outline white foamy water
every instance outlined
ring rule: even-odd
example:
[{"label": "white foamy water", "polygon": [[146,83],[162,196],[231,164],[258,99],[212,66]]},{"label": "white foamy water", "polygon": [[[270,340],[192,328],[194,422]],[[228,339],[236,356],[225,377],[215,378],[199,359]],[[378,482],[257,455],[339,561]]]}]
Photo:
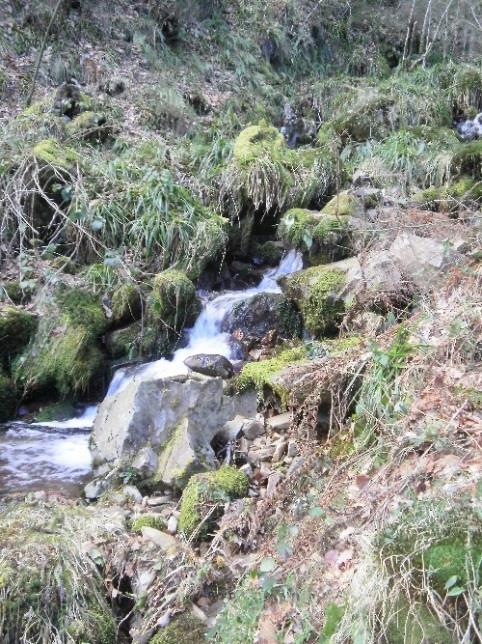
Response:
[{"label": "white foamy water", "polygon": [[[91,471],[92,463],[89,448],[89,431],[94,422],[97,406],[86,407],[82,416],[64,421],[56,421],[30,424],[20,423],[10,423],[6,432],[0,432],[0,492],[33,490],[38,489],[53,489],[64,492],[81,484]],[[146,379],[187,373],[188,369],[184,364],[185,358],[198,354],[220,354],[231,359],[233,351],[229,334],[221,332],[222,321],[236,304],[256,294],[266,292],[281,292],[276,279],[302,269],[302,255],[295,251],[290,251],[282,260],[277,268],[268,271],[258,286],[241,291],[230,291],[204,302],[203,308],[193,328],[189,330],[187,346],[176,351],[172,360],[162,359],[136,368],[119,370],[113,378],[107,396],[121,391],[132,379]]]},{"label": "white foamy water", "polygon": [[28,424],[18,422],[10,423],[6,432],[0,432],[0,492],[48,489],[65,492],[80,485],[89,474],[92,467],[92,460],[89,448],[89,430],[93,424],[97,407],[89,406],[80,417],[62,421]]},{"label": "white foamy water", "polygon": [[191,356],[199,354],[219,354],[232,359],[233,350],[229,334],[220,332],[223,320],[236,304],[256,294],[270,292],[274,293],[281,292],[277,280],[281,277],[302,269],[302,255],[293,249],[283,258],[278,267],[267,272],[258,286],[241,291],[228,291],[206,302],[193,328],[188,331],[188,343],[186,347],[177,350],[174,354],[172,360],[162,359],[146,364],[142,368],[122,369],[115,374],[108,391],[107,396],[120,392],[130,381],[140,379],[144,380],[154,378],[188,373],[188,369],[184,364],[184,360]]}]

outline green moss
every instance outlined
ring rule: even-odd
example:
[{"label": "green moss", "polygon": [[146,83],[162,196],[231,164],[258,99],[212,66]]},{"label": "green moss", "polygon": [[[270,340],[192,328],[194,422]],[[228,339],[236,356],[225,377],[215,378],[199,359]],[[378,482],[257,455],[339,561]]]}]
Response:
[{"label": "green moss", "polygon": [[115,330],[107,334],[104,339],[108,354],[112,359],[116,360],[122,358],[126,358],[131,360],[140,357],[150,357],[155,355],[156,351],[156,343],[157,335],[156,330],[139,321],[131,324],[126,327]]},{"label": "green moss", "polygon": [[215,525],[216,521],[222,513],[222,506],[230,500],[246,496],[249,489],[249,479],[244,473],[231,466],[222,466],[219,470],[200,474],[192,476],[182,494],[179,521],[179,529],[189,538],[196,533],[196,538],[200,540],[207,537]]},{"label": "green moss", "polygon": [[43,318],[33,341],[26,351],[16,360],[14,368],[15,379],[25,387],[27,391],[44,388],[54,385],[62,396],[77,395],[85,392],[94,378],[102,375],[103,357],[98,341],[105,331],[107,323],[103,310],[97,297],[86,291],[76,289],[59,292],[56,296],[50,310]]},{"label": "green moss", "polygon": [[279,151],[285,147],[284,137],[275,127],[264,124],[253,125],[246,128],[240,133],[234,144],[233,151],[233,156],[235,160],[241,164],[248,163],[256,160],[265,155],[270,155]]},{"label": "green moss", "polygon": [[142,299],[140,289],[131,282],[125,282],[113,292],[111,305],[112,313],[112,322],[115,324],[139,319],[142,312]]},{"label": "green moss", "polygon": [[166,524],[164,520],[160,515],[152,514],[145,514],[137,517],[131,521],[131,531],[140,533],[143,527],[149,527],[154,528],[161,531],[165,530]]},{"label": "green moss", "polygon": [[306,361],[308,355],[305,347],[302,345],[298,347],[281,351],[275,357],[257,362],[253,362],[245,364],[236,380],[235,386],[240,391],[255,389],[261,394],[265,394],[267,390],[272,391],[278,396],[283,405],[286,405],[289,392],[285,388],[275,381],[275,377],[286,367]]},{"label": "green moss", "polygon": [[392,644],[419,644],[422,642],[435,642],[438,644],[453,644],[453,639],[450,633],[441,623],[437,616],[430,611],[427,607],[417,603],[409,606],[406,601],[400,600],[398,604],[390,612],[392,616],[386,627],[388,641]]},{"label": "green moss", "polygon": [[190,614],[186,613],[176,617],[165,627],[159,631],[150,639],[149,644],[198,644],[205,640],[206,626],[202,621]]},{"label": "green moss", "polygon": [[376,546],[381,548],[382,561],[396,573],[401,565],[401,574],[405,575],[405,571],[412,567],[413,583],[417,584],[422,570],[426,571],[428,581],[441,596],[448,590],[446,582],[455,577],[457,586],[464,589],[479,577],[482,566],[482,531],[479,514],[468,498],[448,498],[442,497],[431,499],[430,504],[425,500],[415,502],[413,506],[405,510],[398,522],[381,533],[377,540]]},{"label": "green moss", "polygon": [[356,213],[358,206],[358,202],[355,196],[354,196],[347,191],[344,191],[332,198],[324,207],[321,212],[324,215],[341,217],[354,216]]},{"label": "green moss", "polygon": [[456,174],[468,175],[476,180],[482,180],[482,140],[472,141],[458,144],[453,151],[452,164],[452,171]]},{"label": "green moss", "polygon": [[73,167],[78,161],[77,153],[71,148],[62,145],[54,139],[46,139],[36,144],[33,149],[33,154],[35,158],[47,164],[59,167],[67,170]]},{"label": "green moss", "polygon": [[470,177],[462,177],[458,180],[441,186],[433,186],[417,193],[413,197],[413,202],[436,211],[449,212],[458,209],[461,204],[467,204],[473,202],[479,202],[482,198],[482,185],[480,181],[476,181]]},{"label": "green moss", "polygon": [[112,133],[112,127],[107,124],[105,115],[91,111],[84,111],[67,124],[66,129],[66,134],[70,137],[75,138],[79,138],[94,142],[103,141]]},{"label": "green moss", "polygon": [[193,324],[199,312],[199,304],[194,285],[183,272],[175,269],[169,269],[157,275],[152,281],[152,291],[147,302],[147,318],[149,326],[156,330],[157,335],[156,344],[156,350],[159,355],[169,352],[176,344],[184,327]]},{"label": "green moss", "polygon": [[35,421],[40,422],[59,421],[74,417],[75,410],[71,402],[67,401],[60,401],[41,408],[35,415]]},{"label": "green moss", "polygon": [[262,260],[266,264],[273,266],[278,265],[283,255],[283,249],[280,244],[273,241],[268,241],[261,244],[255,244],[252,253],[255,258]]},{"label": "green moss", "polygon": [[288,297],[293,299],[297,304],[301,312],[306,329],[315,337],[320,337],[337,327],[345,309],[345,305],[343,301],[338,295],[345,285],[345,274],[340,270],[322,266],[318,267],[312,267],[295,274],[287,279],[284,287]]},{"label": "green moss", "polygon": [[0,422],[4,422],[11,419],[14,416],[17,404],[17,392],[14,383],[0,371]]},{"label": "green moss", "polygon": [[0,308],[0,363],[7,364],[26,347],[37,328],[37,318],[32,314],[20,308],[9,306],[4,306]]}]

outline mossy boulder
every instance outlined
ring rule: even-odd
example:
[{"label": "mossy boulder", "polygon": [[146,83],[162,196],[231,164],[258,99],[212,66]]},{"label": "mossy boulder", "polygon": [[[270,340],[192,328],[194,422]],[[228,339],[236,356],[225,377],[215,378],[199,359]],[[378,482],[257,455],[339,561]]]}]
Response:
[{"label": "mossy boulder", "polygon": [[287,407],[289,394],[289,388],[277,381],[276,377],[287,367],[302,363],[308,361],[308,352],[304,344],[294,348],[281,350],[274,357],[256,362],[252,362],[245,364],[236,380],[235,386],[239,392],[251,389],[255,389],[265,400],[270,394],[274,394],[279,400],[283,409]]},{"label": "mossy boulder", "polygon": [[203,621],[188,613],[185,613],[176,617],[165,627],[159,631],[150,639],[149,644],[199,644],[205,640],[206,626]]},{"label": "mossy boulder", "polygon": [[16,408],[18,400],[17,399],[17,391],[15,386],[11,379],[0,371],[0,422],[4,422],[13,418]]},{"label": "mossy boulder", "polygon": [[196,293],[194,285],[184,272],[174,269],[169,269],[155,276],[152,283],[152,291],[147,302],[147,317],[148,323],[156,332],[156,352],[160,355],[170,352],[179,340],[183,328],[193,325],[200,310],[200,305]]},{"label": "mossy boulder", "polygon": [[218,471],[193,475],[182,493],[179,522],[179,528],[188,539],[194,535],[200,540],[208,537],[216,522],[222,514],[223,507],[228,501],[247,496],[249,488],[249,479],[244,473],[231,466],[222,466]]},{"label": "mossy boulder", "polygon": [[100,301],[96,296],[82,289],[60,289],[46,307],[36,334],[29,347],[15,362],[14,371],[16,381],[24,387],[27,392],[43,389],[53,386],[64,397],[84,394],[95,379],[101,377],[103,372],[104,359],[99,340],[106,329],[107,323]]},{"label": "mossy boulder", "polygon": [[280,281],[285,294],[296,303],[301,313],[306,330],[315,337],[318,338],[332,331],[338,327],[345,311],[346,306],[341,294],[346,282],[345,271],[338,265],[342,262],[321,266],[315,266],[294,274]]},{"label": "mossy boulder", "polygon": [[333,262],[343,259],[352,253],[350,212],[345,212],[345,208],[338,214],[331,214],[330,201],[326,208],[320,212],[297,208],[291,209],[284,214],[278,226],[278,236],[287,244],[305,252],[308,262],[314,265]]},{"label": "mossy boulder", "polygon": [[109,357],[115,360],[125,358],[131,360],[141,357],[149,358],[155,356],[157,333],[155,329],[146,325],[141,320],[124,327],[110,332],[105,335],[104,341]]},{"label": "mossy boulder", "polygon": [[112,324],[117,325],[137,320],[142,316],[142,295],[139,287],[131,282],[126,282],[115,289],[112,295],[111,310],[112,308]]},{"label": "mossy boulder", "polygon": [[293,150],[288,147],[281,133],[273,126],[263,123],[250,126],[241,132],[234,144],[232,161],[226,167],[221,178],[221,186],[220,197],[223,207],[228,210],[232,219],[255,212],[258,222],[268,214],[275,215],[289,207],[307,205],[313,201],[319,201],[332,185],[336,167],[334,157],[329,150],[306,147]]},{"label": "mossy boulder", "polygon": [[67,170],[72,169],[78,161],[78,156],[75,150],[67,146],[63,146],[60,142],[54,139],[45,139],[36,144],[33,148],[32,153],[35,159],[43,164],[56,167]]},{"label": "mossy boulder", "polygon": [[92,142],[101,142],[106,140],[112,133],[112,127],[108,124],[106,116],[104,114],[91,111],[84,111],[66,125],[66,133],[69,137],[86,140]]},{"label": "mossy boulder", "polygon": [[325,205],[321,211],[321,214],[331,217],[347,217],[356,215],[359,207],[359,203],[356,197],[346,190],[336,195]]},{"label": "mossy boulder", "polygon": [[38,322],[37,317],[31,313],[20,308],[6,305],[7,306],[0,306],[0,362],[6,366],[9,365],[13,358],[25,349],[37,328]]}]

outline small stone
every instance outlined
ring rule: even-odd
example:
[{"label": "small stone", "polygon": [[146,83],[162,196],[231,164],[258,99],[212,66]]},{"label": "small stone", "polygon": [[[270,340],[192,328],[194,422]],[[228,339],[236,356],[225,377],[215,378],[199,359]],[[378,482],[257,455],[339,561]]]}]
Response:
[{"label": "small stone", "polygon": [[268,480],[268,484],[266,490],[266,497],[268,498],[272,498],[278,485],[281,480],[281,476],[278,472],[274,472],[269,476]]},{"label": "small stone", "polygon": [[180,549],[180,544],[172,535],[150,527],[142,527],[142,537],[157,546],[167,554],[169,555],[173,555],[178,553]]},{"label": "small stone", "polygon": [[272,462],[275,463],[280,462],[283,458],[285,454],[287,447],[287,442],[284,440],[277,442],[272,458]]},{"label": "small stone", "polygon": [[243,425],[242,430],[245,437],[249,440],[253,440],[265,434],[265,428],[264,423],[257,419],[251,419],[246,421]]},{"label": "small stone", "polygon": [[268,426],[271,431],[275,431],[279,432],[281,431],[285,431],[289,428],[291,420],[291,412],[285,412],[285,413],[269,418],[267,421]]},{"label": "small stone", "polygon": [[149,497],[147,498],[147,502],[146,502],[148,506],[153,507],[168,504],[172,502],[172,500],[171,496],[163,495],[165,496]]},{"label": "small stone", "polygon": [[214,354],[200,354],[186,358],[184,364],[193,371],[206,376],[215,377],[220,377],[224,379],[232,378],[234,374],[234,369],[232,364],[225,356]]},{"label": "small stone", "polygon": [[248,458],[251,462],[258,463],[261,461],[267,461],[272,459],[275,450],[274,446],[267,447],[258,449],[253,449],[248,452]]},{"label": "small stone", "polygon": [[296,457],[291,464],[287,472],[287,476],[290,476],[299,471],[304,465],[306,461],[307,460],[303,457]]},{"label": "small stone", "polygon": [[133,501],[137,503],[142,503],[143,498],[140,492],[135,486],[129,485],[125,485],[122,489],[122,493],[126,499]]},{"label": "small stone", "polygon": [[254,473],[252,466],[248,463],[247,463],[239,468],[241,472],[243,472],[250,479],[253,477]]},{"label": "small stone", "polygon": [[88,483],[84,488],[84,496],[89,500],[96,500],[102,495],[106,488],[106,482],[102,479],[95,479]]},{"label": "small stone", "polygon": [[177,530],[178,523],[178,519],[173,515],[172,514],[168,521],[167,526],[167,531],[172,535],[176,534]]},{"label": "small stone", "polygon": [[293,440],[288,443],[287,453],[287,457],[290,458],[294,457],[297,455],[298,451],[296,444]]}]

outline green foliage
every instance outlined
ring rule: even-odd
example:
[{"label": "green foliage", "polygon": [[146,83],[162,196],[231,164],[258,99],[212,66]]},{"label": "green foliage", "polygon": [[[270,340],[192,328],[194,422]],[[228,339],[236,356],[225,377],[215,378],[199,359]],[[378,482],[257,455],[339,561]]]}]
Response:
[{"label": "green foliage", "polygon": [[63,146],[57,141],[54,139],[46,139],[36,144],[33,148],[33,156],[40,161],[50,165],[65,169],[69,169],[78,162],[78,154],[71,148]]},{"label": "green foliage", "polygon": [[218,617],[214,626],[209,633],[209,641],[215,642],[219,644],[243,644],[254,641],[260,616],[264,606],[267,593],[255,578],[246,577],[238,586],[232,598],[227,602]]},{"label": "green foliage", "polygon": [[458,180],[438,187],[434,186],[414,194],[413,199],[415,203],[430,209],[445,212],[457,211],[462,206],[469,206],[482,200],[482,181],[475,181],[469,177],[462,177]]},{"label": "green foliage", "polygon": [[179,528],[187,538],[195,538],[201,540],[207,538],[215,525],[216,521],[222,514],[222,508],[228,501],[246,496],[249,488],[249,479],[244,473],[231,466],[224,465],[218,471],[192,475],[182,495],[179,522]]},{"label": "green foliage", "polygon": [[451,498],[441,496],[433,498],[429,504],[426,500],[416,502],[399,516],[398,522],[382,531],[377,538],[377,545],[380,549],[380,556],[384,566],[397,574],[404,574],[403,569],[410,569],[412,587],[417,588],[422,578],[425,589],[433,588],[439,594],[454,597],[479,586],[482,563],[482,534],[480,518],[480,512],[469,499],[461,497]]}]

